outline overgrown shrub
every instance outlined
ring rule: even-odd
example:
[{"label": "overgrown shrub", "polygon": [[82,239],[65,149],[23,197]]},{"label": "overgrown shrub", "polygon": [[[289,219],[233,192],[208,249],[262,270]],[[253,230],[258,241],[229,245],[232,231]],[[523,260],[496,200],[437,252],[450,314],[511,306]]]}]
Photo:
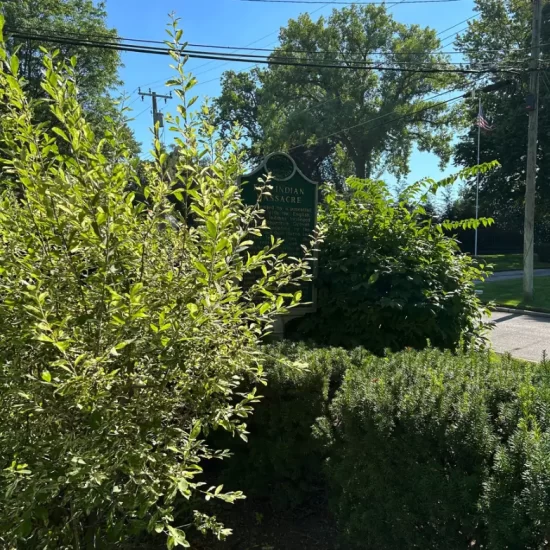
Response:
[{"label": "overgrown shrub", "polygon": [[[333,438],[327,471],[334,496],[334,507],[349,548],[404,549],[459,549],[481,546],[494,550],[505,548],[542,548],[550,526],[548,507],[550,500],[547,413],[549,393],[538,394],[533,385],[538,376],[546,387],[546,378],[527,365],[507,358],[495,360],[485,351],[457,355],[428,350],[423,352],[405,352],[383,359],[371,358],[348,371],[340,393],[332,405]],[[545,419],[544,429],[535,418]]]},{"label": "overgrown shrub", "polygon": [[[320,252],[318,279],[318,311],[292,324],[289,331],[292,337],[310,338],[317,343],[348,347],[360,345],[380,355],[387,347],[395,351],[407,347],[424,348],[429,340],[436,347],[456,349],[461,341],[479,343],[483,337],[485,326],[483,319],[485,310],[475,293],[474,281],[485,277],[468,256],[461,255],[456,240],[444,235],[444,229],[456,228],[457,224],[437,224],[427,218],[416,195],[420,186],[413,186],[404,195],[401,202],[396,203],[383,182],[350,179],[348,195],[339,195],[333,190],[329,191],[321,208],[320,218],[327,228],[327,235]],[[438,184],[432,183],[432,189],[449,183],[467,171]],[[471,220],[457,225],[474,227]]]},{"label": "overgrown shrub", "polygon": [[[193,511],[193,499],[216,498],[231,502],[242,496],[240,492],[226,493],[221,486],[208,488],[200,480],[202,460],[226,456],[203,440],[213,427],[244,436],[247,417],[256,398],[252,385],[264,379],[256,347],[275,317],[299,299],[280,290],[309,276],[307,259],[289,263],[277,254],[278,242],[254,255],[247,254],[251,236],[260,234],[261,209],[243,206],[235,181],[242,169],[236,141],[223,148],[216,140],[206,106],[198,118],[188,110],[196,99],[188,96],[194,80],[185,75],[180,30],[172,29],[177,76],[171,83],[181,101],[173,124],[179,149],[175,182],[166,174],[166,155],[156,141],[153,162],[146,170],[145,202],[136,200],[129,184],[138,181],[128,150],[115,124],[102,140],[96,140],[78,105],[73,66],[58,66],[55,55],[46,58],[43,83],[44,100],[28,100],[16,57],[10,57],[0,48],[0,98],[3,108],[0,143],[4,143],[0,192],[0,427],[0,547],[5,548],[45,549],[96,548],[131,542],[131,535],[145,530],[165,534],[169,546],[188,546],[185,530],[191,525],[222,537],[229,532],[213,517]],[[48,107],[57,124],[54,128],[33,124],[33,112]],[[192,210],[192,228],[168,199],[173,194]],[[255,285],[243,293],[241,282],[246,273],[263,273]],[[192,501],[175,516],[175,496]]]},{"label": "overgrown shrub", "polygon": [[248,426],[250,433],[247,444],[231,441],[227,443],[234,455],[224,465],[224,479],[229,485],[242,488],[248,495],[268,500],[273,507],[280,509],[292,508],[315,500],[317,496],[324,500],[326,496],[323,463],[326,456],[323,439],[314,435],[323,425],[323,420],[327,417],[329,404],[340,384],[346,370],[354,364],[359,364],[366,352],[361,350],[352,353],[336,348],[317,349],[295,344],[270,345],[266,352],[265,370],[267,385],[258,391],[263,397],[255,407]]}]

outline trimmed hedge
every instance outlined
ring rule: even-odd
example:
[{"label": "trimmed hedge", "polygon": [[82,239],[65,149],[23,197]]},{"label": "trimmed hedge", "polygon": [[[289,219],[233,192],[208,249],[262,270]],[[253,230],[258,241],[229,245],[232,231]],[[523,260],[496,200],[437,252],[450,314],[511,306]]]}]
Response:
[{"label": "trimmed hedge", "polygon": [[406,351],[380,358],[360,350],[314,349],[299,345],[269,347],[270,360],[266,368],[268,383],[265,399],[258,405],[251,428],[250,447],[238,449],[226,476],[241,483],[245,471],[248,491],[279,507],[313,502],[315,495],[327,496],[340,528],[344,547],[383,550],[484,548],[489,550],[542,548],[550,532],[550,391],[548,364],[532,365],[484,352],[453,353],[434,350]]},{"label": "trimmed hedge", "polygon": [[495,362],[487,352],[461,355],[428,350],[420,353],[406,352],[381,360],[371,358],[358,368],[349,369],[339,394],[331,408],[334,439],[327,473],[334,492],[334,508],[351,547],[385,549],[463,549],[487,538],[487,526],[479,507],[499,442],[510,435],[509,415],[498,414],[504,405],[514,410],[518,392],[526,376],[520,365],[508,359]]}]

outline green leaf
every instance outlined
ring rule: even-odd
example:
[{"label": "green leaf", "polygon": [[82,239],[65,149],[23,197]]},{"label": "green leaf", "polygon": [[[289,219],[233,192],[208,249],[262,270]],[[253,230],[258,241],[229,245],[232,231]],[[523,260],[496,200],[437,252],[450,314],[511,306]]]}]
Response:
[{"label": "green leaf", "polygon": [[64,341],[60,341],[54,342],[55,347],[61,351],[63,353],[64,353],[69,349],[71,344],[70,341],[66,340]]},{"label": "green leaf", "polygon": [[45,370],[43,372],[42,370],[41,376],[42,380],[48,383],[50,383],[52,379],[51,374],[49,371]]},{"label": "green leaf", "polygon": [[178,481],[178,489],[182,495],[188,497],[190,492],[189,489],[189,485],[188,481],[184,478],[180,478]]},{"label": "green leaf", "polygon": [[139,282],[132,285],[129,293],[131,297],[135,297],[136,296],[143,290],[144,286],[142,282]]},{"label": "green leaf", "polygon": [[193,263],[194,266],[200,271],[206,275],[210,274],[209,273],[208,270],[205,265],[198,261],[199,260],[194,260]]},{"label": "green leaf", "polygon": [[106,212],[102,211],[101,211],[96,214],[96,221],[98,225],[102,225],[106,220],[107,219],[107,215]]},{"label": "green leaf", "polygon": [[369,277],[368,282],[369,285],[374,284],[379,278],[380,274],[379,272],[375,272]]},{"label": "green leaf", "polygon": [[192,440],[197,439],[200,433],[202,428],[201,421],[197,420],[194,424],[192,429],[190,433],[190,439]]},{"label": "green leaf", "polygon": [[66,133],[60,128],[58,127],[52,127],[52,131],[59,136],[62,137],[65,141],[70,142],[70,140]]},{"label": "green leaf", "polygon": [[214,222],[210,220],[207,220],[206,223],[207,230],[210,237],[215,238],[217,234],[217,228]]},{"label": "green leaf", "polygon": [[11,71],[13,75],[18,75],[19,71],[19,60],[17,56],[16,55],[12,55],[10,61],[10,65]]},{"label": "green leaf", "polygon": [[222,251],[227,246],[229,241],[228,240],[226,237],[224,237],[220,239],[216,246],[215,251],[218,252]]},{"label": "green leaf", "polygon": [[169,533],[168,539],[172,541],[171,545],[168,545],[168,548],[173,548],[176,546],[180,546],[184,547],[189,548],[190,546],[187,540],[185,533],[179,529],[173,527],[167,524],[167,529]]}]

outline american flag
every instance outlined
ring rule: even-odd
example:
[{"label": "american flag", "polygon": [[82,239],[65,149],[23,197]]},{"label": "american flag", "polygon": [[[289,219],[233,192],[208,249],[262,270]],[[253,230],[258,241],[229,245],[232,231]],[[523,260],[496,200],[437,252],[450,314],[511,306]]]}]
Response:
[{"label": "american flag", "polygon": [[481,129],[489,131],[493,130],[494,128],[493,126],[489,124],[489,123],[485,117],[484,113],[483,108],[480,103],[478,115],[477,116],[476,123]]}]

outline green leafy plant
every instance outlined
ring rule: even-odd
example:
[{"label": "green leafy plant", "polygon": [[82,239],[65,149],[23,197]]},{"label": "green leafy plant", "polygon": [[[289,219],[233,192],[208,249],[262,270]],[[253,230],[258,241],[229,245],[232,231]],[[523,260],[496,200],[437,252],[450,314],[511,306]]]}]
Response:
[{"label": "green leafy plant", "polygon": [[323,430],[323,421],[327,416],[330,403],[347,369],[360,363],[366,352],[359,349],[355,354],[339,348],[314,349],[305,345],[286,343],[270,346],[266,351],[265,371],[268,385],[262,389],[262,401],[255,406],[254,414],[249,423],[250,436],[247,444],[237,440],[226,444],[232,451],[232,457],[222,465],[223,478],[227,485],[242,488],[249,496],[268,501],[276,510],[287,510],[304,505],[309,506],[326,498],[326,483],[323,471],[323,462],[326,457],[323,438],[313,436],[319,430]]},{"label": "green leafy plant", "polygon": [[[56,53],[45,56],[42,100],[27,97],[17,58],[0,48],[0,96],[4,109],[1,128],[3,174],[0,198],[0,409],[4,413],[0,430],[0,545],[4,548],[48,549],[117,546],[144,531],[164,533],[169,548],[188,545],[186,531],[192,525],[223,538],[231,531],[197,507],[197,499],[235,501],[242,493],[224,491],[221,485],[208,487],[200,478],[204,459],[225,458],[226,452],[209,447],[204,438],[216,427],[246,438],[246,420],[257,397],[253,386],[265,379],[256,344],[269,332],[275,315],[282,314],[301,297],[282,290],[310,277],[311,251],[292,263],[278,252],[279,240],[254,255],[247,252],[253,238],[265,230],[260,207],[243,206],[235,181],[243,169],[236,139],[223,146],[215,140],[216,129],[209,121],[207,105],[196,115],[190,108],[197,100],[189,94],[196,80],[185,74],[180,31],[175,21],[171,32],[176,78],[170,82],[181,102],[170,124],[180,151],[171,177],[166,168],[167,157],[157,140],[154,145],[154,160],[139,180],[120,128],[114,122],[102,139],[96,139],[77,100],[74,58],[69,66],[58,62]],[[56,126],[32,123],[35,110],[49,108]],[[241,282],[246,274],[261,273],[254,284],[244,292]],[[131,186],[145,181],[140,202]],[[183,214],[172,205],[174,196],[183,204]],[[267,181],[259,192],[270,193]],[[186,504],[175,507],[177,497]]]},{"label": "green leafy plant", "polygon": [[268,385],[250,423],[250,446],[232,444],[233,456],[223,464],[222,478],[230,486],[245,487],[262,511],[267,504],[277,510],[299,508],[327,517],[327,504],[337,521],[342,548],[413,549],[514,548],[543,549],[550,527],[550,504],[549,415],[550,389],[547,361],[537,365],[498,356],[488,351],[409,350],[379,358],[362,349],[320,348],[287,344],[267,347],[266,373]]},{"label": "green leafy plant", "polygon": [[[522,423],[522,396],[535,380],[537,369],[508,358],[496,359],[488,352],[453,353],[433,350],[401,352],[384,359],[368,357],[361,366],[348,370],[341,391],[332,404],[333,439],[327,471],[334,497],[333,505],[350,548],[370,547],[384,549],[442,548],[457,549],[488,544],[490,530],[496,542],[488,548],[540,548],[536,546],[511,544],[515,538],[506,534],[501,527],[484,513],[482,503],[489,500],[494,510],[495,493],[503,494],[493,476],[504,482],[505,476],[498,458],[499,446],[506,458],[522,456],[520,449],[513,450],[516,426]],[[527,517],[517,504],[521,501],[542,506],[546,501],[527,496],[525,489],[534,489],[527,461],[523,463],[512,458],[517,468],[507,480],[508,515],[499,520],[524,529],[529,535],[522,540],[533,541],[549,524],[546,518],[542,527],[537,524],[540,514]],[[536,438],[536,432],[528,429],[530,439]],[[543,400],[530,403],[542,405]]]},{"label": "green leafy plant", "polygon": [[312,339],[320,343],[350,347],[361,345],[378,354],[388,348],[395,351],[407,347],[423,348],[430,341],[434,346],[455,349],[463,342],[481,344],[486,325],[482,319],[486,311],[475,293],[474,282],[487,274],[468,257],[461,254],[455,240],[445,234],[459,227],[475,228],[476,224],[490,224],[490,219],[437,223],[427,216],[422,204],[431,193],[479,170],[484,171],[492,167],[493,163],[464,171],[440,182],[426,179],[408,188],[396,202],[383,182],[352,178],[347,181],[348,191],[342,194],[329,187],[319,216],[328,231],[320,253],[318,281],[318,311],[295,323],[289,332],[295,337]]}]

